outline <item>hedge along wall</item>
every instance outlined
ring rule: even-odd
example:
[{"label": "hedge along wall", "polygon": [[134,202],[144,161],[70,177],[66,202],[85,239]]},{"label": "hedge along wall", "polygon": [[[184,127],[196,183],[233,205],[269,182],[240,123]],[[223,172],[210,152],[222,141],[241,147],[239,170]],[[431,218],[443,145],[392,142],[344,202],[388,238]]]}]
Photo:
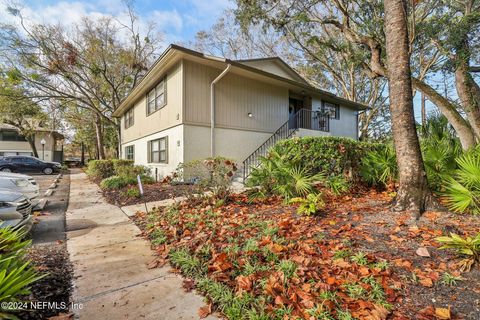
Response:
[{"label": "hedge along wall", "polygon": [[384,144],[376,143],[360,142],[349,138],[337,137],[304,137],[300,138],[294,138],[281,141],[272,148],[283,156],[286,161],[290,164],[299,166],[307,169],[310,174],[323,173],[329,175],[343,175],[355,180],[359,179],[359,171],[362,159],[369,151],[382,149],[386,147]]}]

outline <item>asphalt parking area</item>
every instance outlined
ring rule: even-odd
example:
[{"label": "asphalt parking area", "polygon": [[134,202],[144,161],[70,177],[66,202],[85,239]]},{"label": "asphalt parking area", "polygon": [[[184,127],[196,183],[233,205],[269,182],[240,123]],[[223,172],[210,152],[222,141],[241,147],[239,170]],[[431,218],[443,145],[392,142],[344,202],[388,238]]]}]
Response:
[{"label": "asphalt parking area", "polygon": [[41,244],[46,244],[65,240],[65,213],[67,209],[70,189],[70,176],[68,173],[64,173],[54,189],[53,190],[53,194],[49,196],[45,196],[45,193],[52,184],[56,178],[58,174],[48,175],[32,175],[37,182],[40,188],[40,194],[38,198],[40,199],[44,198],[48,200],[46,206],[41,212],[36,211],[34,215],[35,222],[31,233],[31,237],[34,245]]}]

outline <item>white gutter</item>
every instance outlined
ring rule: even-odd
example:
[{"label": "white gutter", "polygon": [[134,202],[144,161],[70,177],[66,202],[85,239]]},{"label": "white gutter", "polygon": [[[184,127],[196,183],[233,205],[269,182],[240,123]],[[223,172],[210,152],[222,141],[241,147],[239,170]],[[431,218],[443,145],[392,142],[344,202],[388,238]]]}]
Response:
[{"label": "white gutter", "polygon": [[231,64],[228,64],[226,68],[218,77],[213,80],[210,86],[211,110],[210,109],[211,117],[211,153],[210,151],[211,157],[215,157],[215,93],[214,88],[215,84],[223,78],[229,71],[231,67]]}]

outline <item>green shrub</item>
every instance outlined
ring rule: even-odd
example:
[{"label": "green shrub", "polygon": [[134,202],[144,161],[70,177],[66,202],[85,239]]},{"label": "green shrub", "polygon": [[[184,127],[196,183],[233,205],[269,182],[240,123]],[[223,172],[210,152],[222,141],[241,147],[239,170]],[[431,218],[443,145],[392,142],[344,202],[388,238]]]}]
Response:
[{"label": "green shrub", "polygon": [[134,161],[133,160],[119,159],[111,159],[114,170],[117,175],[118,173],[118,169],[124,167],[131,167],[134,165]]},{"label": "green shrub", "polygon": [[468,212],[476,215],[480,214],[480,152],[476,150],[472,150],[457,158],[456,161],[458,168],[446,183],[445,190],[443,194],[448,206],[452,211],[460,213]]},{"label": "green shrub", "polygon": [[130,198],[140,198],[141,195],[139,189],[135,187],[134,188],[130,188],[124,192],[125,196],[126,196]]},{"label": "green shrub", "polygon": [[116,159],[110,159],[108,160],[93,160],[88,163],[87,174],[93,178],[98,179],[104,179],[116,175],[121,175],[117,172],[124,170],[128,170],[127,167],[133,167],[134,162],[132,160]]},{"label": "green shrub", "polygon": [[309,215],[317,213],[320,210],[325,206],[321,193],[317,194],[308,194],[305,198],[299,197],[294,198],[289,201],[289,203],[298,203],[299,205],[298,210],[297,208],[297,213],[300,214],[309,216]]},{"label": "green shrub", "polygon": [[[134,185],[138,184],[138,181],[136,176],[111,176],[101,181],[100,186],[103,189],[120,189],[126,186],[130,185]],[[141,180],[143,184],[149,184],[154,182],[153,178],[149,176],[141,176]]]},{"label": "green shrub", "polygon": [[88,163],[87,174],[91,177],[97,179],[104,179],[114,175],[114,168],[112,160],[93,160]]},{"label": "green shrub", "polygon": [[117,176],[112,176],[107,178],[106,178],[101,181],[100,186],[103,189],[120,189],[126,186],[131,183],[135,183],[136,181],[135,179],[131,179],[129,182],[125,177]]},{"label": "green shrub", "polygon": [[146,176],[150,176],[151,172],[151,169],[145,166],[137,165],[126,165],[118,166],[118,164],[115,168],[115,175],[119,176],[130,177],[136,177],[137,175]]},{"label": "green shrub", "polygon": [[343,176],[332,176],[328,178],[327,178],[325,182],[325,186],[330,189],[332,193],[336,195],[340,195],[347,192],[350,188],[349,184]]},{"label": "green shrub", "polygon": [[[21,297],[31,294],[28,286],[45,276],[43,275],[38,275],[34,269],[30,265],[30,261],[25,259],[25,251],[32,241],[25,241],[21,239],[26,235],[23,231],[19,230],[15,231],[9,228],[0,228],[0,303],[9,302],[19,302]],[[0,312],[0,318],[5,319],[17,319],[14,315],[7,310],[2,309]]]},{"label": "green shrub", "polygon": [[348,176],[354,180],[359,178],[359,159],[362,159],[369,151],[376,150],[381,150],[385,148],[385,144],[361,142],[349,138],[339,137],[301,137],[281,141],[273,147],[274,151],[283,156],[284,162],[292,166],[298,166],[305,170],[308,175],[313,175],[319,173],[335,176]]},{"label": "green shrub", "polygon": [[367,152],[361,159],[360,174],[364,181],[372,185],[382,184],[386,186],[397,180],[398,172],[394,147],[390,145],[390,146]]},{"label": "green shrub", "polygon": [[174,174],[176,181],[189,182],[193,183],[196,187],[191,190],[195,194],[203,194],[206,192],[210,192],[215,199],[226,199],[230,193],[230,188],[233,177],[237,170],[237,166],[235,162],[229,159],[221,157],[216,157],[200,160],[196,160],[183,164],[179,165]]}]

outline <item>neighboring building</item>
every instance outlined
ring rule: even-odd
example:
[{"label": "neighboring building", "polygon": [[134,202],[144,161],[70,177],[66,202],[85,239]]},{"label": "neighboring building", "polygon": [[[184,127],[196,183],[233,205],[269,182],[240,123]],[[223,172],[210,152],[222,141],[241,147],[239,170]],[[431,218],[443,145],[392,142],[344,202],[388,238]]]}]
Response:
[{"label": "neighboring building", "polygon": [[272,58],[234,61],[206,55],[172,44],[161,56],[141,81],[124,100],[113,115],[121,118],[121,143],[122,157],[153,168],[160,176],[167,175],[174,171],[179,163],[219,155],[234,159],[241,164],[245,161],[247,169],[276,141],[293,136],[343,136],[358,139],[358,112],[366,108],[364,105],[340,98],[310,85],[280,58]]},{"label": "neighboring building", "polygon": [[[58,132],[45,129],[46,128],[37,128],[34,139],[36,148],[38,153],[39,159],[47,161],[63,162],[63,144],[64,136]],[[14,127],[6,124],[0,124],[0,156],[22,155],[27,156],[33,156],[33,153],[29,144],[23,136],[19,134],[18,130]],[[40,141],[45,140],[45,144],[43,147]]]}]

